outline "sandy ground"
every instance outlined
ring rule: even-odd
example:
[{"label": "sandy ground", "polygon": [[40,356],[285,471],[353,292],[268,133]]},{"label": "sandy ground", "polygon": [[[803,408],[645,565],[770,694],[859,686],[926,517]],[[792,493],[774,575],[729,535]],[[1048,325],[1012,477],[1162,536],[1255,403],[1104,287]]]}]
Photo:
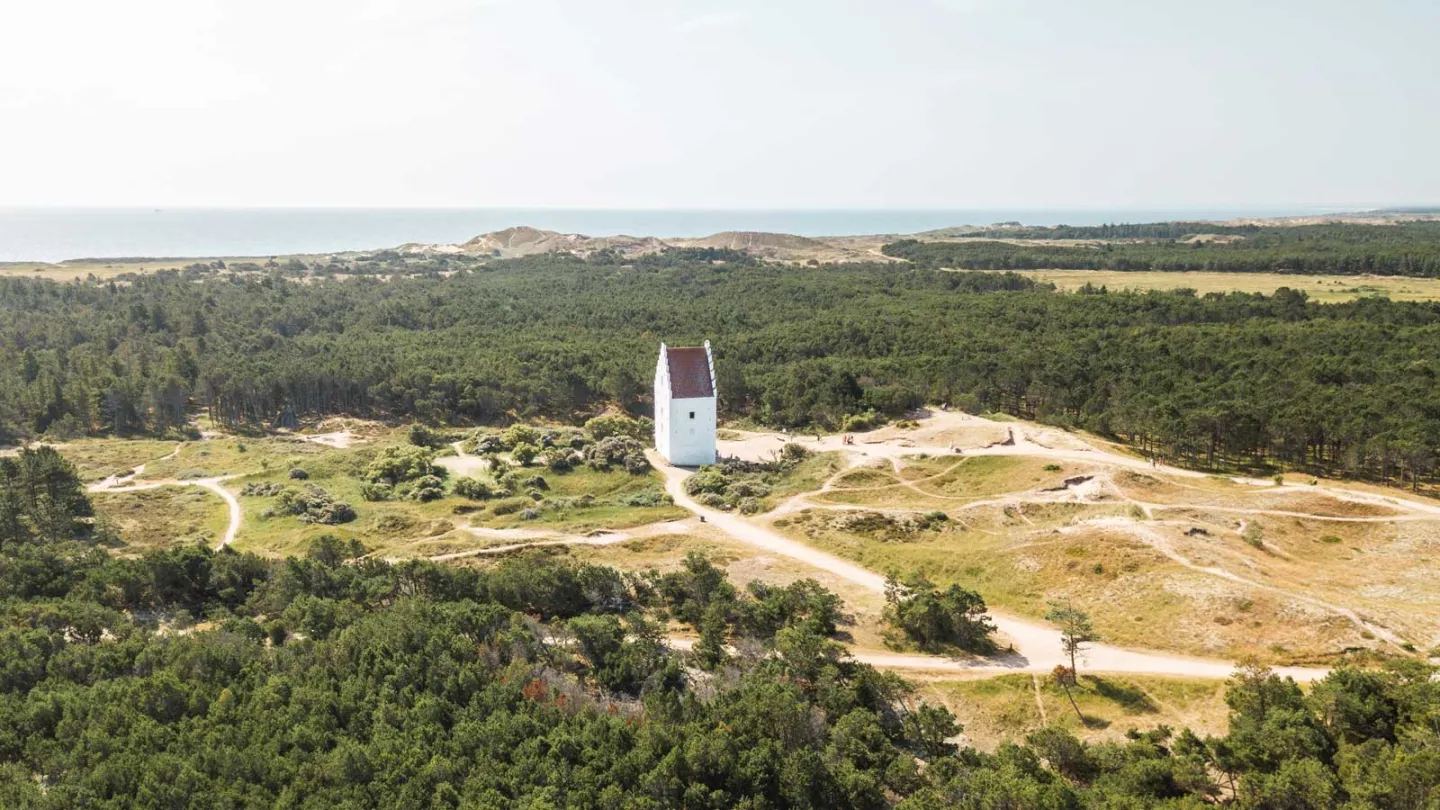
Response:
[{"label": "sandy ground", "polygon": [[[1162,464],[1154,465],[1143,459],[1090,446],[1061,431],[1019,423],[998,422],[959,412],[933,411],[924,414],[920,429],[898,433],[855,434],[855,445],[844,445],[842,435],[823,435],[818,438],[813,434],[745,433],[741,440],[716,442],[719,455],[759,461],[773,458],[785,442],[793,441],[815,452],[841,451],[858,456],[861,463],[870,459],[892,460],[918,454],[980,456],[1025,456],[1084,463],[1100,463],[1185,477],[1204,478],[1206,474]],[[948,438],[981,432],[999,437],[995,443],[971,446]]]},{"label": "sandy ground", "polygon": [[612,530],[583,535],[566,535],[522,528],[498,529],[482,527],[464,526],[461,530],[473,535],[486,538],[512,540],[516,542],[427,557],[433,561],[445,561],[476,556],[500,554],[529,548],[582,545],[595,546],[606,546],[648,537],[676,534],[685,534],[695,530],[696,521],[670,521],[645,525],[629,530]]},{"label": "sandy ground", "polygon": [[[846,454],[848,470],[858,466],[891,467],[906,455],[1009,455],[1092,463],[1183,478],[1204,478],[1204,473],[1172,467],[1086,444],[1082,439],[1054,430],[1020,423],[998,422],[962,413],[937,411],[925,414],[918,428],[858,434],[854,445],[844,445],[842,437],[744,432],[739,440],[718,442],[720,454],[755,460],[772,459],[785,442],[794,441],[814,451],[839,451]],[[997,670],[1044,672],[1061,663],[1058,632],[1044,624],[991,612],[1002,635],[1015,646],[1015,655],[997,660],[958,660],[875,651],[856,651],[868,662],[895,668],[958,672]],[[678,503],[737,540],[828,572],[875,592],[883,592],[882,575],[790,539],[756,522],[700,506],[683,493],[683,482],[690,472],[670,467],[657,457],[651,458],[667,475],[667,489]],[[1276,485],[1272,481],[1242,481],[1280,493],[1317,494],[1388,510],[1382,515],[1371,517],[1323,516],[1301,511],[1234,507],[1220,511],[1354,522],[1432,520],[1440,516],[1440,505],[1378,492],[1327,485]],[[1202,677],[1227,677],[1233,670],[1233,663],[1095,644],[1087,654],[1087,668],[1093,671]],[[1276,592],[1340,616],[1393,645],[1404,640],[1344,606],[1257,583],[1230,571],[1179,558],[1180,565],[1217,577]],[[1174,559],[1180,556],[1166,539],[1137,520],[1108,517],[1106,527],[1130,533]],[[1086,500],[1095,496],[1098,482],[1090,482],[1063,493],[1024,493],[1025,498]],[[817,506],[807,500],[817,493],[805,493],[778,507],[776,514]],[[1323,676],[1325,669],[1292,667],[1277,670],[1305,681]],[[1139,504],[1147,509],[1187,508],[1184,504]],[[981,505],[1014,500],[1016,493]],[[862,508],[827,504],[820,508],[845,509]],[[1196,504],[1194,508],[1216,509],[1216,505]]]},{"label": "sandy ground", "polygon": [[[934,656],[896,653],[867,652],[865,661],[876,666],[944,672],[1012,671],[1049,672],[1064,661],[1058,629],[991,611],[991,616],[999,630],[1014,647],[1015,653],[992,658],[952,659]],[[686,494],[682,483],[692,472],[668,465],[659,455],[651,452],[651,460],[666,476],[666,489],[678,504],[738,540],[777,555],[789,557],[877,592],[884,592],[885,577],[845,560],[790,539],[770,529],[739,516],[703,507]],[[1096,643],[1083,654],[1087,671],[1225,678],[1234,673],[1234,663],[1160,653],[1124,649]],[[1302,681],[1323,677],[1327,669],[1286,667],[1276,671]],[[831,437],[836,445],[833,449],[842,449],[839,437]],[[1078,451],[1049,451],[1063,453]]]},{"label": "sandy ground", "polygon": [[455,451],[456,455],[442,457],[435,459],[435,464],[445,468],[454,476],[471,476],[488,470],[489,464],[485,458],[466,453],[463,448],[463,442],[456,441],[451,446]]}]

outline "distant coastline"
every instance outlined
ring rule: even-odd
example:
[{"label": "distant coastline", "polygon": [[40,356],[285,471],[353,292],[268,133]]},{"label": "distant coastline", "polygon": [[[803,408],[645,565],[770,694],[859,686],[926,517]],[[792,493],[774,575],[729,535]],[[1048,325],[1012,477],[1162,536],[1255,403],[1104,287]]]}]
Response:
[{"label": "distant coastline", "polygon": [[263,256],[383,249],[406,243],[460,243],[480,234],[520,225],[566,233],[671,237],[698,237],[724,231],[754,231],[812,236],[849,236],[875,234],[908,234],[949,227],[1014,221],[1030,225],[1084,225],[1175,220],[1220,220],[1247,217],[1310,216],[1342,212],[1344,207],[1258,206],[1243,208],[985,209],[791,210],[627,210],[552,208],[306,208],[32,208],[0,207],[0,262],[57,262],[75,258]]}]

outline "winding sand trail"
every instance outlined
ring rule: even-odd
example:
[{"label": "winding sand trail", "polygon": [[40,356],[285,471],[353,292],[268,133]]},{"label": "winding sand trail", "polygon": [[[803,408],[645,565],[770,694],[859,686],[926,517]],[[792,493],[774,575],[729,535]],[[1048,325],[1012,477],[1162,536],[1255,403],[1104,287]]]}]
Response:
[{"label": "winding sand trail", "polygon": [[1182,567],[1249,587],[1269,592],[1337,614],[1353,623],[1358,629],[1369,632],[1396,646],[1402,645],[1406,641],[1387,629],[1370,622],[1348,608],[1238,575],[1226,569],[1198,564],[1176,551],[1166,537],[1133,519],[1124,517],[1106,517],[1086,520],[1058,529],[1063,534],[1068,534],[1085,527],[1104,527],[1124,532],[1142,541]]},{"label": "winding sand trail", "polygon": [[466,526],[460,530],[477,536],[495,539],[511,539],[517,542],[431,556],[425,559],[440,562],[477,556],[500,554],[531,548],[580,545],[587,546],[607,546],[647,537],[651,537],[669,534],[683,534],[695,528],[691,521],[668,521],[644,525],[630,530],[610,530],[584,535],[560,535],[543,531],[518,528],[506,529]]},{"label": "winding sand trail", "polygon": [[[942,672],[1016,672],[1045,673],[1066,662],[1061,652],[1060,633],[1055,628],[991,610],[990,615],[998,630],[1011,640],[1016,652],[991,658],[951,658],[914,654],[857,651],[856,659],[877,667]],[[794,559],[878,593],[884,593],[885,579],[881,575],[833,555],[805,545],[741,517],[701,506],[684,491],[684,482],[693,472],[671,466],[653,450],[648,457],[666,477],[666,490],[676,502],[735,539],[774,554]],[[1170,675],[1211,678],[1227,678],[1235,671],[1234,663],[1148,651],[1131,650],[1095,643],[1083,654],[1087,670],[1110,673]],[[1279,667],[1275,672],[1305,681],[1322,678],[1329,670],[1319,668]]]}]

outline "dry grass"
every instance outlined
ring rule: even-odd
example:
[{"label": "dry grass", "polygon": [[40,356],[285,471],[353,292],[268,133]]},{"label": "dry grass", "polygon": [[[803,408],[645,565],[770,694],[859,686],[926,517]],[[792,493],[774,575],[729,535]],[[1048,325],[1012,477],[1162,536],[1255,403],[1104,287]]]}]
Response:
[{"label": "dry grass", "polygon": [[198,543],[214,546],[228,524],[228,512],[220,497],[200,487],[166,487],[157,489],[124,493],[99,493],[92,497],[99,518],[113,522],[128,549],[139,551]]},{"label": "dry grass", "polygon": [[1424,301],[1440,299],[1440,279],[1385,276],[1320,276],[1259,273],[1183,272],[1142,271],[1138,272],[1071,270],[1018,271],[1040,281],[1054,282],[1061,290],[1074,290],[1088,283],[1117,291],[1125,289],[1144,291],[1152,290],[1193,289],[1199,294],[1214,292],[1246,292],[1270,294],[1282,287],[1303,291],[1314,300],[1325,302],[1347,301],[1362,297],[1383,295],[1394,300]]},{"label": "dry grass", "polygon": [[82,480],[88,482],[97,482],[110,476],[127,474],[138,465],[147,464],[147,476],[152,475],[149,465],[173,451],[177,443],[172,441],[97,439],[85,439],[53,445],[63,456],[75,464]]},{"label": "dry grass", "polygon": [[[0,262],[0,276],[41,278],[62,282],[87,279],[92,276],[98,280],[107,280],[130,273],[142,274],[166,270],[177,270],[192,264],[214,262],[215,258],[179,258],[128,262],[116,260],[81,261],[69,261],[62,263],[30,262]],[[270,257],[224,257],[223,261],[228,265],[247,262],[263,265]]]},{"label": "dry grass", "polygon": [[[1330,606],[1343,606],[1427,650],[1440,630],[1440,594],[1420,584],[1440,575],[1440,520],[1388,521],[1395,508],[1347,502],[1318,490],[1270,490],[1215,477],[1185,478],[1066,462],[1056,471],[1043,459],[1016,457],[914,457],[905,458],[897,477],[884,470],[860,469],[843,475],[832,490],[812,497],[814,503],[877,509],[877,517],[937,509],[952,516],[948,525],[932,530],[897,529],[895,522],[862,519],[863,513],[822,508],[802,510],[773,522],[782,532],[878,571],[920,569],[941,583],[955,582],[978,591],[997,609],[1032,618],[1042,618],[1048,600],[1065,595],[1091,612],[1102,637],[1114,644],[1234,658],[1253,656],[1272,663],[1324,662],[1351,648],[1384,648],[1397,653],[1364,627]],[[1097,476],[1083,499],[1047,490],[1076,475]],[[1130,503],[1132,498],[1155,506],[1143,509]]]},{"label": "dry grass", "polygon": [[1202,735],[1221,733],[1226,730],[1228,711],[1223,698],[1225,686],[1223,681],[1156,677],[1087,676],[1082,672],[1079,685],[1071,690],[1085,720],[1078,716],[1063,691],[1046,676],[1010,675],[972,680],[938,680],[919,684],[921,697],[950,707],[964,727],[965,742],[983,750],[994,750],[1000,743],[1015,740],[1049,725],[1060,726],[1088,741],[1123,740],[1126,730],[1149,730],[1165,724],[1173,728],[1187,727]]}]

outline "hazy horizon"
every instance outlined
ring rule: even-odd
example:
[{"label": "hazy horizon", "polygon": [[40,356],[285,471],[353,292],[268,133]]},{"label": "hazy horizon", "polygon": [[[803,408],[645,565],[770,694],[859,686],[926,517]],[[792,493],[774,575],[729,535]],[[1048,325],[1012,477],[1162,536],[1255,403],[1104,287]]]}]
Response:
[{"label": "hazy horizon", "polygon": [[129,4],[81,0],[67,4],[9,4],[0,16],[0,159],[0,205],[57,207],[512,208],[756,210],[1115,209],[1298,207],[1338,210],[1428,204],[1440,182],[1428,135],[1440,128],[1431,86],[1440,58],[1428,40],[1440,26],[1440,6],[1408,0],[1247,3],[1229,0],[1207,5],[926,0],[914,4],[653,0],[621,5],[553,0],[320,0],[296,5],[273,0],[150,0]]},{"label": "hazy horizon", "polygon": [[1087,225],[1164,220],[1207,220],[1330,213],[1312,208],[1168,209],[857,209],[737,209],[685,208],[651,209],[455,207],[26,207],[0,206],[0,262],[110,257],[191,257],[277,255],[391,248],[406,243],[459,243],[481,234],[518,226],[595,236],[701,237],[724,231],[761,231],[813,236],[843,236],[914,233],[948,227],[1018,221],[1031,225]]}]

